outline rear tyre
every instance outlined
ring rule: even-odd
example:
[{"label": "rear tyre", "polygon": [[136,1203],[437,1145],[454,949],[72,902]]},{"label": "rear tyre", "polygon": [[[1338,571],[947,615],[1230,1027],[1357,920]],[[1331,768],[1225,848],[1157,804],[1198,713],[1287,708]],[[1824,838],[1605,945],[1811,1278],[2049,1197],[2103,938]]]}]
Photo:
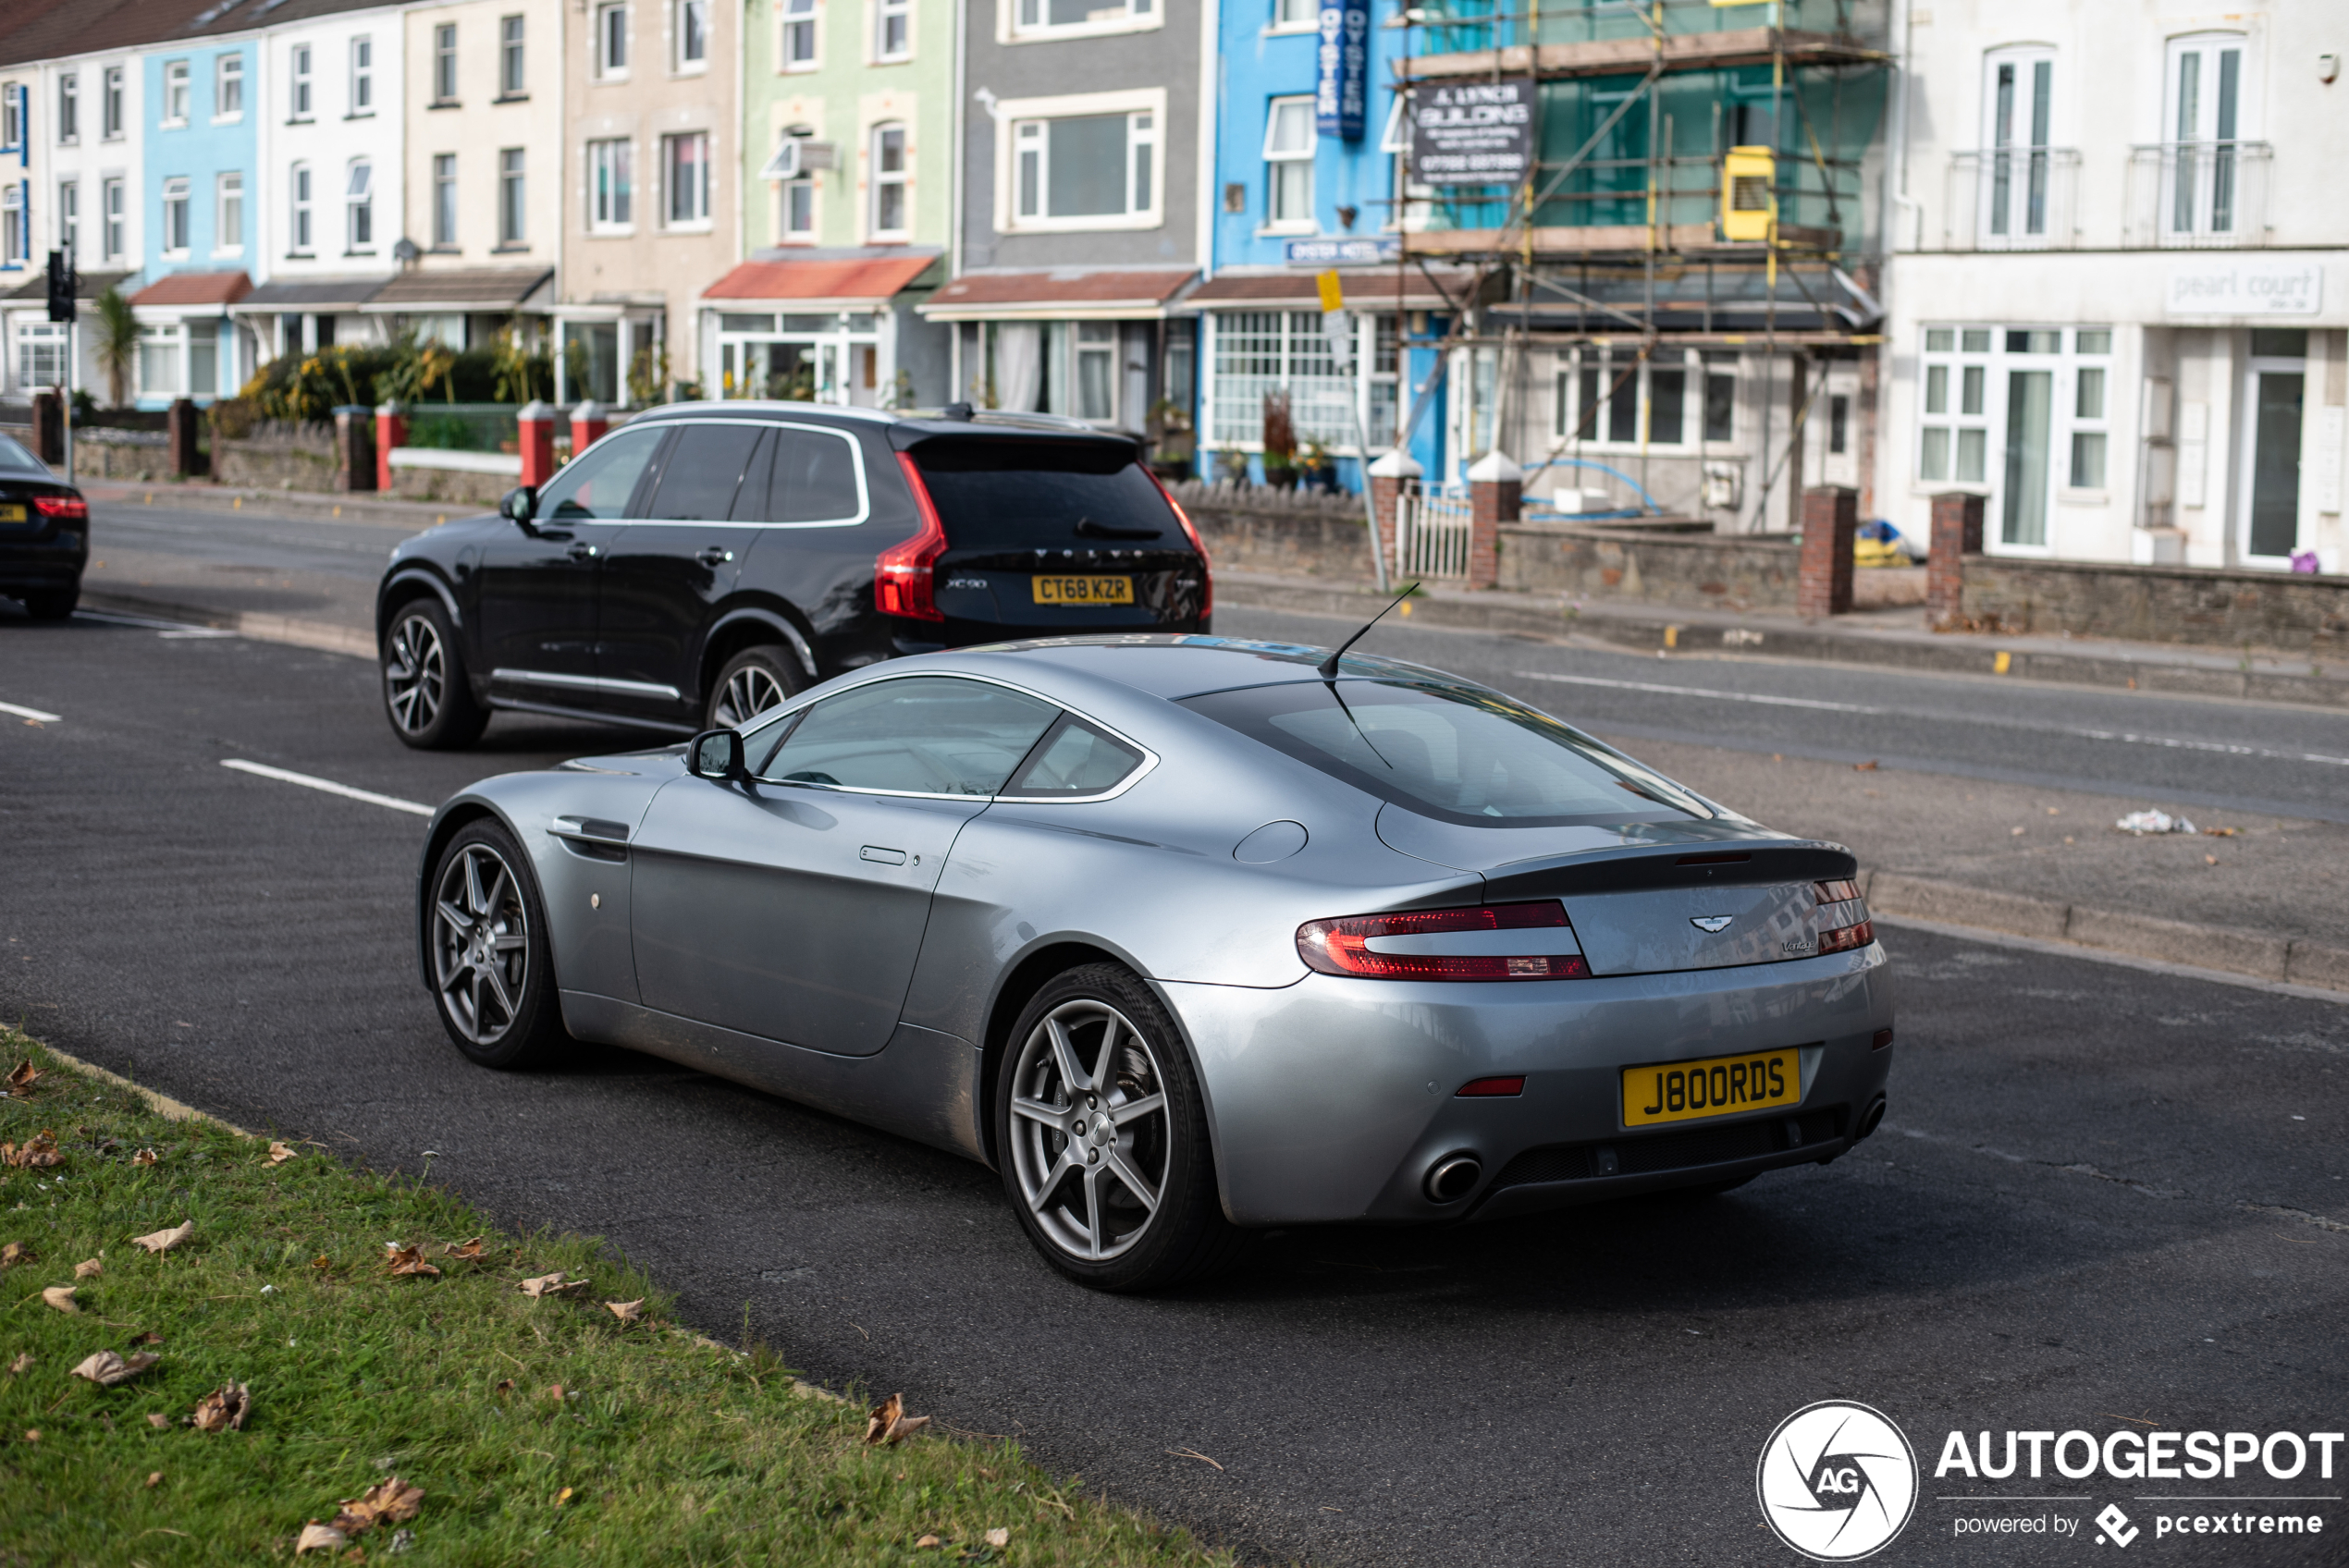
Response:
[{"label": "rear tyre", "polygon": [[1072,970],[1051,982],[1028,1003],[1013,1029],[995,1087],[994,1128],[1005,1187],[1019,1223],[1045,1259],[1069,1279],[1091,1288],[1120,1292],[1159,1290],[1211,1276],[1235,1262],[1247,1238],[1222,1213],[1203,1102],[1180,1037],[1155,997],[1130,970],[1102,962]]},{"label": "rear tyre", "polygon": [[430,907],[426,910],[428,959],[437,1008],[451,1041],[472,1060],[491,1068],[512,1070],[547,1065],[565,1053],[572,1041],[563,1028],[544,908],[526,858],[510,834],[493,820],[482,819],[461,828],[442,851],[432,873]]},{"label": "rear tyre", "polygon": [[487,722],[488,715],[473,699],[456,637],[445,609],[437,600],[424,597],[401,606],[387,628],[379,654],[386,714],[399,739],[412,748],[432,750],[462,749],[477,741]]},{"label": "rear tyre", "polygon": [[705,713],[705,729],[741,728],[760,714],[778,705],[805,688],[804,673],[793,651],[780,644],[762,644],[739,652],[721,668],[711,687]]},{"label": "rear tyre", "polygon": [[43,621],[63,620],[70,617],[79,603],[79,582],[65,588],[29,591],[23,596],[24,606],[31,619]]}]

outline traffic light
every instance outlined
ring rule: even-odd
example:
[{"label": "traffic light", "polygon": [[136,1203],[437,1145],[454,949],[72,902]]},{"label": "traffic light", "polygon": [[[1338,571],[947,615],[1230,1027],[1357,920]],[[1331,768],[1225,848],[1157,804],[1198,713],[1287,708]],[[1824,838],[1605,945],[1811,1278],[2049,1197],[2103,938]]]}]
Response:
[{"label": "traffic light", "polygon": [[75,320],[77,275],[63,250],[53,250],[49,252],[47,267],[47,319],[53,323],[68,323]]}]

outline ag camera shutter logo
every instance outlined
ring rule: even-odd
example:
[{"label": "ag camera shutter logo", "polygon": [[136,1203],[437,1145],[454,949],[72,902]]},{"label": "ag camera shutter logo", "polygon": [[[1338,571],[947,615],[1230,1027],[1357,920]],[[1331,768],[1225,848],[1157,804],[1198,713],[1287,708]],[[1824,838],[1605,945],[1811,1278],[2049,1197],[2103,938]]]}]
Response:
[{"label": "ag camera shutter logo", "polygon": [[1766,1523],[1786,1545],[1814,1561],[1839,1562],[1866,1558],[1895,1539],[1912,1517],[1919,1488],[1919,1466],[1906,1437],[1889,1418],[1865,1404],[1826,1400],[1805,1407],[1782,1421],[1764,1446],[1757,1468],[1757,1496]]}]

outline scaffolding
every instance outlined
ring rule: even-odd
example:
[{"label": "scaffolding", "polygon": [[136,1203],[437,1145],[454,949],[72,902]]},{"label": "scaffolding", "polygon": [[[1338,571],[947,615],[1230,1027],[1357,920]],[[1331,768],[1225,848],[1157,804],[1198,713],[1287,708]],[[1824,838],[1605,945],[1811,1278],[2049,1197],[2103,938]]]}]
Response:
[{"label": "scaffolding", "polygon": [[[1879,310],[1872,292],[1880,225],[1863,178],[1882,117],[1889,56],[1875,43],[1886,30],[1881,0],[1439,0],[1399,12],[1413,46],[1397,67],[1396,91],[1409,96],[1444,84],[1531,82],[1533,157],[1516,186],[1406,185],[1396,195],[1403,265],[1425,272],[1437,262],[1470,269],[1443,347],[1494,355],[1490,429],[1496,432],[1535,350],[1594,353],[1614,377],[1609,401],[1663,351],[1714,349],[1761,355],[1771,378],[1781,355],[1791,361],[1783,451],[1771,462],[1770,394],[1764,395],[1763,493],[1738,511],[1740,530],[1764,520],[1770,488],[1796,453],[1819,382],[1804,374],[1816,361],[1859,357],[1870,388]],[[1543,463],[1556,459],[1578,434],[1564,430]]]}]

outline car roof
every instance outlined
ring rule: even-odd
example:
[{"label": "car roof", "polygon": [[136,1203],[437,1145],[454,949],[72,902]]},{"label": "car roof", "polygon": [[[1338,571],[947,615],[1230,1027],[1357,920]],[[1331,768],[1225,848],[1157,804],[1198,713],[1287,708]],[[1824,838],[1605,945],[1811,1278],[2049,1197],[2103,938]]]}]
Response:
[{"label": "car roof", "polygon": [[932,437],[1008,436],[1101,441],[1132,447],[1136,438],[1125,433],[1105,430],[1067,416],[993,410],[885,410],[845,405],[769,399],[723,399],[652,406],[636,414],[630,423],[698,417],[753,417],[842,422],[891,430],[894,445],[902,448]]},{"label": "car roof", "polygon": [[[1107,634],[1007,642],[957,650],[962,655],[1014,655],[1021,666],[1043,665],[1170,701],[1213,692],[1314,680],[1330,649],[1322,646],[1191,634]],[[1484,690],[1454,675],[1408,662],[1350,652],[1341,660],[1340,674],[1352,679],[1394,680],[1464,692]]]}]

